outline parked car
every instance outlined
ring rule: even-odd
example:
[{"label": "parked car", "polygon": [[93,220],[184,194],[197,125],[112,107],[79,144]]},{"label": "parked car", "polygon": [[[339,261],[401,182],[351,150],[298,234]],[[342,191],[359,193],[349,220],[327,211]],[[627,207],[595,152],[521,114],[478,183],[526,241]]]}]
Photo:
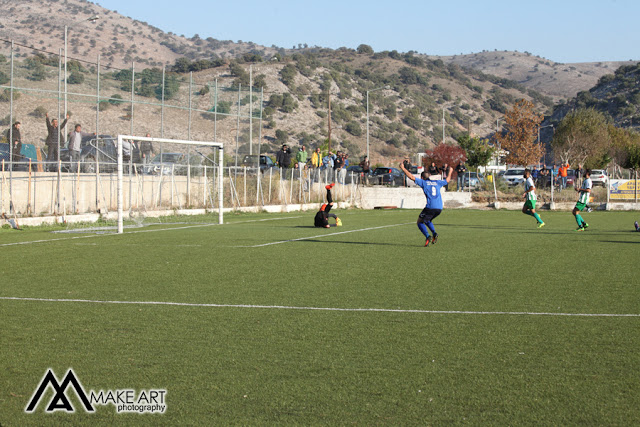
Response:
[{"label": "parked car", "polygon": [[364,174],[362,167],[359,165],[353,165],[346,168],[346,173],[345,184],[358,183],[362,182]]},{"label": "parked car", "polygon": [[383,185],[402,186],[404,181],[404,173],[397,168],[385,167],[377,167],[373,172],[371,178],[371,182],[374,184]]},{"label": "parked car", "polygon": [[595,170],[591,170],[591,174],[590,177],[594,186],[598,185],[601,186],[605,187],[606,186],[608,182],[608,178],[606,174],[606,171],[601,169],[593,169]]},{"label": "parked car", "polygon": [[[264,173],[272,168],[277,168],[276,164],[273,161],[269,156],[265,155],[259,155],[259,164],[260,172]],[[240,168],[250,168],[255,169],[258,165],[258,155],[245,155],[241,163],[237,166]],[[230,166],[235,168],[235,164],[231,164]]]},{"label": "parked car", "polygon": [[514,186],[524,182],[524,178],[523,176],[524,172],[524,168],[513,168],[507,170],[501,178],[510,186]]},{"label": "parked car", "polygon": [[144,170],[144,174],[159,175],[187,175],[187,158],[186,154],[180,153],[163,153],[155,156],[151,162],[145,165]]},{"label": "parked car", "polygon": [[575,172],[575,170],[571,169],[567,171],[567,187],[573,187],[575,184],[576,177]]},{"label": "parked car", "polygon": [[484,176],[482,173],[472,172],[468,172],[464,174],[463,179],[463,186],[469,188],[467,187],[475,188],[479,187],[484,181]]},{"label": "parked car", "polygon": [[[13,164],[13,171],[27,171],[29,168],[29,160],[31,160],[31,171],[43,171],[42,162],[46,157],[42,149],[38,149],[35,145],[23,143],[21,149],[19,157],[18,155],[19,160]],[[10,158],[10,147],[8,143],[0,143],[0,163],[3,159],[5,163],[5,170],[8,170]]]},{"label": "parked car", "polygon": [[[100,172],[113,172],[117,170],[117,138],[110,135],[90,135],[82,138],[80,155],[81,171],[87,173],[94,173],[99,166]],[[123,140],[123,162],[126,164],[130,162],[136,164],[141,163],[141,155],[138,144]],[[70,171],[70,156],[68,148],[60,148],[61,171]],[[49,165],[49,170],[53,171],[57,170],[57,165]]]}]

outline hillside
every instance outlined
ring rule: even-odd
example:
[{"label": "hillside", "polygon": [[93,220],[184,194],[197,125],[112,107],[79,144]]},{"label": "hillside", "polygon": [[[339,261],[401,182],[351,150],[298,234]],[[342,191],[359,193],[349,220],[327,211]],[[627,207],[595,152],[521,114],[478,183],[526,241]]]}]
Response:
[{"label": "hillside", "polygon": [[640,63],[621,67],[613,73],[601,77],[596,85],[588,90],[579,92],[577,96],[564,103],[557,105],[549,121],[557,124],[568,112],[580,108],[593,108],[603,113],[611,119],[615,125],[620,127],[640,129]]},{"label": "hillside", "polygon": [[[181,57],[196,58],[219,56],[235,56],[254,51],[263,55],[276,50],[259,46],[252,43],[237,43],[217,40],[212,38],[202,39],[195,35],[189,38],[171,33],[166,33],[150,24],[129,18],[90,2],[82,0],[0,0],[0,39],[13,40],[18,44],[57,53],[64,45],[64,26],[68,25],[68,55],[94,61],[101,55],[102,65],[117,67],[129,66],[133,62],[140,66],[159,66],[171,64]],[[86,21],[97,14],[100,18],[94,23]],[[25,53],[26,49],[18,47],[17,53]]]},{"label": "hillside", "polygon": [[485,51],[477,53],[462,55],[440,57],[443,61],[453,63],[463,67],[468,67],[489,74],[513,80],[529,88],[533,89],[553,98],[554,101],[566,100],[575,96],[578,92],[588,90],[595,85],[602,76],[612,73],[620,66],[633,64],[633,61],[607,61],[588,63],[575,63],[565,64],[556,62],[528,53],[505,51]]},{"label": "hillside", "polygon": [[[541,59],[518,53],[502,52],[500,62],[504,67],[494,66],[494,71],[507,70],[504,77],[484,73],[479,69],[490,53],[470,55],[465,63],[461,57],[441,58],[394,51],[374,52],[369,46],[361,45],[357,50],[312,48],[296,49],[267,48],[253,44],[178,36],[82,0],[46,1],[23,0],[15,1],[0,0],[0,38],[15,40],[16,82],[18,99],[14,103],[14,118],[22,121],[26,141],[42,144],[43,112],[57,113],[57,80],[58,51],[63,45],[64,24],[69,25],[69,48],[70,70],[75,72],[69,91],[78,94],[69,99],[74,121],[104,133],[164,134],[168,138],[218,139],[245,153],[261,139],[262,150],[274,152],[281,143],[315,145],[325,143],[328,137],[328,97],[331,96],[332,146],[343,149],[358,157],[366,153],[366,93],[375,89],[370,95],[370,147],[373,162],[389,162],[431,147],[442,140],[442,122],[444,114],[446,142],[465,132],[484,137],[494,133],[496,120],[519,98],[531,99],[542,113],[552,112],[553,99],[530,88],[535,79],[510,80],[528,67],[539,69],[534,74],[548,76]],[[547,79],[557,86],[581,88],[589,73],[577,78],[569,66],[567,71],[558,69]],[[259,93],[264,89],[264,125],[249,127],[249,67],[253,67],[253,117],[260,111]],[[166,105],[176,107],[164,114],[164,129],[160,127],[161,69],[167,65],[167,78],[172,83],[165,91]],[[9,43],[0,42],[0,80],[5,85],[9,72]],[[96,114],[96,61],[99,53],[101,62],[100,113]],[[8,125],[8,93],[0,95],[0,125]],[[133,61],[135,65],[135,106],[133,115],[128,101],[131,97],[131,74],[128,69]],[[220,114],[216,123],[211,122],[217,101],[217,111],[235,115],[239,108],[243,117],[238,123]],[[86,21],[95,14],[101,17],[95,24]],[[191,102],[194,110],[190,116],[184,109]],[[214,94],[214,82],[218,84],[220,97]],[[243,88],[239,107],[237,88]],[[189,92],[190,76],[194,84]],[[551,69],[562,65],[550,64]]]}]

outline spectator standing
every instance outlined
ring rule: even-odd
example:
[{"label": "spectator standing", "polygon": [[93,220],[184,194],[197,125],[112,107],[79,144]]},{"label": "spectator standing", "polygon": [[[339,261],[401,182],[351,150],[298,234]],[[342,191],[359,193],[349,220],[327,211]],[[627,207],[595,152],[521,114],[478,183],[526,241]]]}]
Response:
[{"label": "spectator standing", "polygon": [[367,156],[366,155],[360,164],[362,168],[363,177],[366,184],[368,184],[368,177],[370,170],[370,162]]},{"label": "spectator standing", "polygon": [[[141,141],[139,149],[140,149],[140,155],[142,159],[143,164],[147,164],[152,156],[154,152],[154,150],[153,145],[151,141]],[[146,137],[150,137],[152,136],[148,133],[147,132]]]},{"label": "spectator standing", "polygon": [[70,158],[70,172],[76,172],[77,165],[80,160],[82,138],[87,136],[91,136],[93,134],[82,132],[81,124],[76,124],[74,130],[75,131],[70,132],[69,137],[68,146]]},{"label": "spectator standing", "polygon": [[535,165],[531,173],[531,176],[534,182],[536,188],[540,187],[539,186],[539,181],[538,183],[539,177],[539,171]]},{"label": "spectator standing", "polygon": [[307,162],[307,152],[304,145],[303,145],[296,154],[296,161],[300,170],[303,170]]},{"label": "spectator standing", "polygon": [[311,164],[313,168],[320,168],[322,165],[322,156],[320,147],[317,147],[311,158]]},{"label": "spectator standing", "polygon": [[282,149],[277,152],[276,157],[276,163],[279,168],[289,169],[291,162],[291,151],[287,144],[283,144]]},{"label": "spectator standing", "polygon": [[580,187],[582,183],[582,179],[584,175],[584,169],[583,169],[581,164],[579,164],[577,168],[575,170],[575,181],[574,185],[575,189]]},{"label": "spectator standing", "polygon": [[549,171],[546,166],[546,164],[545,163],[540,171],[539,175],[542,182],[541,188],[543,188],[547,186],[548,177],[549,175]]},{"label": "spectator standing", "polygon": [[[445,163],[444,166],[440,167],[439,170],[441,176],[446,176],[448,169],[449,171],[449,167],[448,163]],[[449,191],[448,186],[448,181],[447,183],[444,187],[446,191]]]},{"label": "spectator standing", "polygon": [[6,135],[7,141],[9,141],[12,152],[12,162],[17,162],[21,160],[21,154],[22,142],[20,129],[21,127],[21,122],[16,121],[11,128],[6,131]]},{"label": "spectator standing", "polygon": [[437,166],[436,167],[435,162],[431,162],[431,164],[428,169],[429,176],[430,175],[437,175],[439,174],[439,170]]},{"label": "spectator standing", "polygon": [[457,181],[458,191],[463,191],[464,183],[464,175],[467,171],[467,169],[463,162],[462,162],[457,165],[456,169],[457,177]]},{"label": "spectator standing", "polygon": [[567,176],[569,167],[569,163],[564,163],[559,167],[558,172],[560,180],[560,190],[562,190],[566,188],[567,184]]},{"label": "spectator standing", "polygon": [[[412,166],[409,158],[405,158],[403,162],[403,165],[406,170],[411,171],[411,168]],[[403,178],[403,183],[404,187],[408,187],[408,179],[407,175],[404,175]]]},{"label": "spectator standing", "polygon": [[334,171],[336,174],[335,176],[337,177],[340,184],[344,184],[343,174],[343,170],[344,170],[346,174],[346,169],[344,169],[344,156],[342,152],[338,152],[338,154],[334,162]]},{"label": "spectator standing", "polygon": [[[58,160],[58,156],[59,142],[64,142],[65,139],[62,133],[68,121],[69,116],[68,114],[59,129],[58,124],[58,120],[54,119],[50,121],[49,117],[47,112],[46,117],[46,122],[48,133],[45,143],[47,147],[47,162],[54,162]],[[59,136],[58,138],[58,132],[60,132]]]}]

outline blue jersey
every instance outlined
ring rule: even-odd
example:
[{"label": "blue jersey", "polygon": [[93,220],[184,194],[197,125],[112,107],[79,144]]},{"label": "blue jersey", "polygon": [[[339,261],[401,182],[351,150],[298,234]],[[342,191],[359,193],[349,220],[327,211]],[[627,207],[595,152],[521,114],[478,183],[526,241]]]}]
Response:
[{"label": "blue jersey", "polygon": [[441,180],[433,181],[429,180],[415,179],[415,184],[422,188],[427,200],[426,208],[432,209],[436,209],[443,210],[443,203],[440,190],[443,186],[447,185],[447,180]]}]

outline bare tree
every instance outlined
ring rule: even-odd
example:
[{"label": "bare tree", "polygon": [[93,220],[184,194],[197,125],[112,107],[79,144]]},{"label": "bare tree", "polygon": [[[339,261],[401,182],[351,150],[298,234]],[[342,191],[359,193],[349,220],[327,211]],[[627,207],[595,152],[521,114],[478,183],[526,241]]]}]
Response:
[{"label": "bare tree", "polygon": [[506,112],[504,117],[506,132],[496,134],[495,139],[501,149],[507,151],[506,161],[509,163],[524,166],[532,164],[537,164],[544,153],[544,147],[536,141],[537,137],[537,131],[539,124],[543,121],[543,116],[535,111],[535,106],[530,102],[521,98],[515,103],[514,107]]}]

